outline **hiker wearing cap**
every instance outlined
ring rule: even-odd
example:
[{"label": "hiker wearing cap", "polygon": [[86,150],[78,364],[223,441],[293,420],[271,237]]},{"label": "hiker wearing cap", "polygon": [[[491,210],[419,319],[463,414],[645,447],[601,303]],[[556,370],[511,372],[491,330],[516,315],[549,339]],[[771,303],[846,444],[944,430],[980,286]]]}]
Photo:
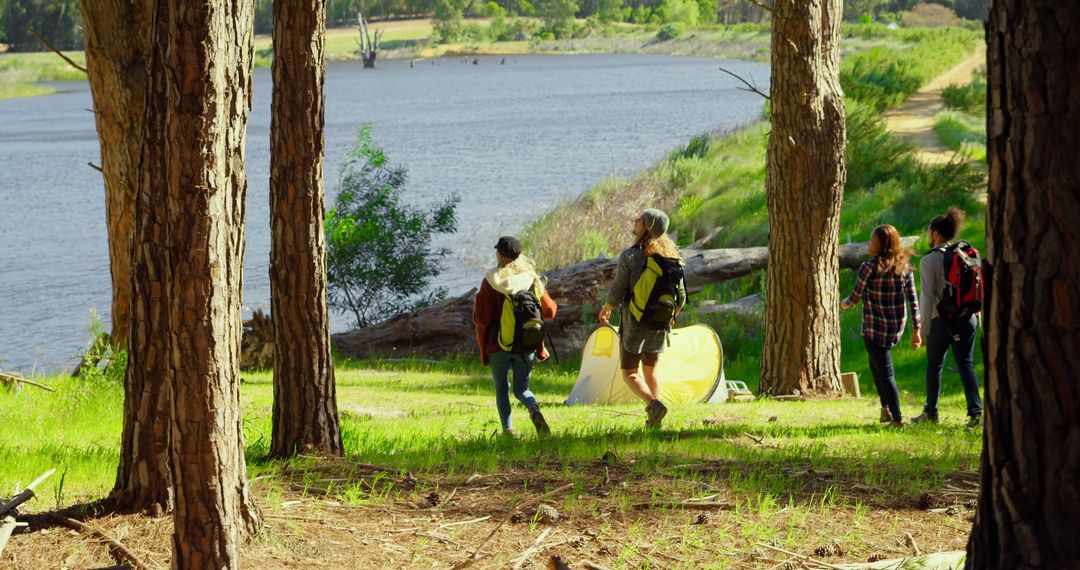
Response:
[{"label": "hiker wearing cap", "polygon": [[537,359],[544,360],[549,356],[543,341],[543,322],[555,317],[557,306],[546,290],[543,279],[537,274],[531,261],[522,252],[522,243],[513,236],[502,236],[495,245],[497,266],[487,273],[476,296],[473,317],[482,363],[490,367],[495,385],[496,403],[503,433],[513,435],[509,394],[510,374],[512,369],[514,395],[529,411],[531,420],[540,436],[549,435],[550,429],[529,386],[531,370]]},{"label": "hiker wearing cap", "polygon": [[881,406],[880,422],[896,426],[902,426],[902,417],[891,352],[892,347],[899,343],[906,324],[905,302],[910,309],[913,323],[912,346],[918,348],[921,343],[919,329],[921,322],[919,305],[909,259],[912,252],[903,247],[898,230],[888,224],[879,226],[872,232],[868,249],[873,258],[860,265],[854,290],[841,304],[842,309],[850,309],[861,300],[863,304],[863,317],[860,329]]},{"label": "hiker wearing cap", "polygon": [[954,241],[965,216],[958,208],[950,207],[945,215],[934,216],[928,227],[931,249],[920,261],[921,302],[928,317],[922,321],[921,332],[927,352],[926,385],[927,393],[923,412],[912,419],[912,423],[938,423],[938,404],[941,390],[942,374],[947,353],[951,349],[966,397],[969,429],[980,427],[982,420],[982,404],[973,356],[982,292],[981,266],[978,251],[965,241]]},{"label": "hiker wearing cap", "polygon": [[647,427],[659,428],[668,408],[660,401],[659,381],[654,370],[663,349],[675,317],[686,302],[685,282],[683,278],[681,253],[667,234],[670,219],[663,211],[649,208],[633,221],[634,245],[621,253],[612,285],[599,316],[600,323],[608,323],[614,307],[622,305],[619,337],[621,347],[620,366],[624,378],[631,390],[647,403]]}]

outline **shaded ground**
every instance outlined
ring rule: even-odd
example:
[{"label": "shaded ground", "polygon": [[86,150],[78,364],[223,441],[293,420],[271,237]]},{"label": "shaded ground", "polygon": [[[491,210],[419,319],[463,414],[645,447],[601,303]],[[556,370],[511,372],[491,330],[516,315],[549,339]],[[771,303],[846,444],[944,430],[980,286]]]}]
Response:
[{"label": "shaded ground", "polygon": [[917,148],[917,156],[923,162],[933,164],[943,164],[953,159],[955,152],[945,147],[934,130],[935,116],[944,109],[941,94],[942,90],[949,85],[963,85],[969,83],[980,68],[984,67],[986,62],[985,45],[980,43],[975,53],[945,73],[932,80],[901,104],[885,113],[885,117],[888,130],[911,143]]}]

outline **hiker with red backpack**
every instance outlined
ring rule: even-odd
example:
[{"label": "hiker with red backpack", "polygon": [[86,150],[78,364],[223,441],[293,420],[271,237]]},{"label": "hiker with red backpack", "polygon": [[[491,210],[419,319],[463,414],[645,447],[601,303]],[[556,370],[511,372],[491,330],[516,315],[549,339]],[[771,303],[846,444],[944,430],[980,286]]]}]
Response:
[{"label": "hiker with red backpack", "polygon": [[973,361],[974,344],[983,295],[981,265],[978,251],[966,241],[954,241],[965,214],[955,207],[950,207],[946,214],[933,217],[928,229],[932,248],[920,261],[921,303],[926,316],[922,323],[921,331],[927,351],[927,366],[926,373],[927,395],[924,412],[912,419],[912,423],[937,422],[942,375],[946,355],[951,347],[967,400],[968,427],[979,427],[982,421],[982,403]]},{"label": "hiker with red backpack", "polygon": [[649,208],[633,221],[635,244],[620,254],[616,271],[606,302],[599,314],[600,323],[608,324],[614,306],[622,306],[619,336],[621,345],[620,366],[624,379],[632,391],[647,404],[647,428],[659,428],[668,410],[660,400],[659,381],[654,370],[676,317],[687,300],[682,259],[677,247],[666,233],[670,220],[662,210]]},{"label": "hiker with red backpack", "polygon": [[503,433],[507,435],[515,435],[512,425],[509,394],[510,374],[512,370],[514,395],[529,411],[531,420],[540,436],[550,435],[550,429],[529,386],[531,371],[536,361],[547,359],[548,353],[543,341],[544,332],[543,321],[554,319],[558,307],[546,290],[543,279],[537,274],[531,261],[523,255],[521,242],[512,236],[502,236],[495,245],[497,266],[487,273],[476,296],[473,317],[482,363],[490,367],[495,385],[496,403]]},{"label": "hiker with red backpack", "polygon": [[899,342],[906,323],[905,303],[909,308],[913,323],[912,344],[917,349],[920,345],[920,310],[909,260],[912,252],[903,246],[898,232],[894,226],[885,224],[878,227],[872,232],[868,249],[873,258],[860,265],[854,291],[840,304],[843,309],[850,309],[861,300],[863,304],[863,317],[860,329],[881,406],[881,422],[896,426],[903,425],[899,397],[890,350]]}]

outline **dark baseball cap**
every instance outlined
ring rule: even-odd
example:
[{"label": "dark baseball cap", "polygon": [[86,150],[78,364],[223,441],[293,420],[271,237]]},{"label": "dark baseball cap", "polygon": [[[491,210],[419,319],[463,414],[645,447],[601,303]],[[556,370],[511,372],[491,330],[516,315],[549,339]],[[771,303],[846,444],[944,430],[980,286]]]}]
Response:
[{"label": "dark baseball cap", "polygon": [[511,260],[516,259],[522,253],[523,247],[520,241],[516,238],[512,236],[502,236],[499,239],[495,247],[496,250],[505,257]]}]

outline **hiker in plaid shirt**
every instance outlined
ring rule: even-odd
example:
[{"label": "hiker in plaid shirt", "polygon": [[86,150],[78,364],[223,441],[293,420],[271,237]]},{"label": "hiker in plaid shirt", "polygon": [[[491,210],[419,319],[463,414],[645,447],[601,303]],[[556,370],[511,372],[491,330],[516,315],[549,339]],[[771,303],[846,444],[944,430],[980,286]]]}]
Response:
[{"label": "hiker in plaid shirt", "polygon": [[861,300],[863,301],[863,316],[861,332],[881,405],[881,422],[899,426],[903,424],[891,355],[891,348],[899,342],[906,323],[905,302],[909,305],[913,321],[912,346],[918,348],[922,342],[919,330],[921,321],[914,280],[909,260],[911,251],[902,247],[898,231],[892,225],[881,225],[872,232],[868,252],[875,257],[861,264],[854,292],[842,302],[842,309],[850,309]]}]

